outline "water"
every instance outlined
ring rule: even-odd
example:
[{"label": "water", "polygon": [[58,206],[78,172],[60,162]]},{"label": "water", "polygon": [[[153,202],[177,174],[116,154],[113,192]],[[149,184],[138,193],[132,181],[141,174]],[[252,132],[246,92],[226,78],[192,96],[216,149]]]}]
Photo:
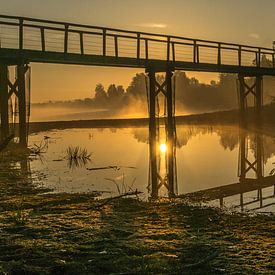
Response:
[{"label": "water", "polygon": [[[268,136],[242,131],[236,127],[230,126],[211,127],[207,126],[195,126],[177,125],[177,148],[176,152],[177,174],[177,194],[186,196],[197,203],[205,203],[212,206],[223,207],[236,210],[267,212],[275,212],[275,207],[274,187],[275,181],[270,175],[275,167],[275,139]],[[130,128],[116,128],[76,129],[54,130],[30,135],[29,142],[31,148],[42,141],[48,143],[48,148],[41,156],[33,157],[29,164],[25,165],[29,170],[27,174],[31,175],[34,182],[52,190],[52,192],[86,193],[98,191],[104,197],[113,196],[123,192],[137,189],[143,193],[142,199],[150,198],[150,187],[148,178],[149,170],[148,129],[144,127],[134,127]],[[246,157],[246,168],[250,168],[245,174],[244,178],[256,178],[257,167],[254,156],[258,155],[258,169],[263,166],[262,177],[268,177],[268,182],[255,181],[250,184],[240,182],[241,149],[245,145]],[[70,162],[66,156],[67,146],[79,146],[86,149],[91,155],[90,160],[78,163]],[[167,196],[167,191],[165,187],[160,187],[159,196]],[[166,154],[164,150],[159,154]]]}]

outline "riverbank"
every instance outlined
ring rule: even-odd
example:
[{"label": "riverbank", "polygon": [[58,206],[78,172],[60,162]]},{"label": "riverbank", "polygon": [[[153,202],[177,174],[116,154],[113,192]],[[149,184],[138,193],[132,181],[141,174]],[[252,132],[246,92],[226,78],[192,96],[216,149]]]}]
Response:
[{"label": "riverbank", "polygon": [[[109,119],[103,118],[105,119],[81,120],[60,121],[40,122],[30,122],[29,127],[29,132],[32,133],[57,129],[82,128],[102,128],[106,127],[125,128],[134,126],[137,127],[143,127],[148,126],[149,120],[148,118],[137,118],[131,119],[127,118],[123,119]],[[236,110],[231,110],[227,111],[223,111],[199,114],[180,116],[176,116],[176,124],[192,124],[197,125],[201,124],[216,125],[237,125],[239,122],[239,112]],[[264,130],[265,129],[275,126],[275,118],[273,115],[275,112],[275,104],[263,106],[262,118]],[[259,127],[253,122],[258,119],[254,114],[252,109],[248,109],[247,122],[250,128],[255,129],[255,127]]]}]

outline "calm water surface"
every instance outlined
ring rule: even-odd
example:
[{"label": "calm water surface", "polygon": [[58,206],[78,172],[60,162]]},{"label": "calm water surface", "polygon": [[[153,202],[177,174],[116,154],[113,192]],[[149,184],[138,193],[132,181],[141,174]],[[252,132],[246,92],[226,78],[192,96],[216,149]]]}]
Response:
[{"label": "calm water surface", "polygon": [[[102,192],[102,196],[112,196],[129,189],[143,191],[145,200],[149,195],[148,176],[149,170],[148,128],[107,128],[54,130],[30,135],[29,140],[30,146],[40,143],[46,135],[48,143],[48,150],[40,157],[34,158],[30,163],[30,169],[33,176],[38,182],[42,182],[45,187],[50,188],[55,192],[85,193],[96,191]],[[239,183],[238,169],[240,160],[240,139],[245,136],[246,156],[249,161],[254,162],[257,149],[257,135],[253,133],[248,133],[241,131],[236,127],[225,126],[221,127],[193,126],[186,126],[178,125],[177,130],[177,150],[176,154],[177,166],[177,194],[188,194],[213,188],[220,188],[218,192],[224,192],[222,187],[230,184]],[[226,192],[222,202],[216,195],[207,203],[216,206],[223,206],[239,210],[242,203],[244,210],[267,212],[274,211],[274,181],[260,191],[256,189],[241,195],[238,188],[231,193]],[[275,139],[267,136],[260,136],[261,157],[263,164],[263,176],[267,178],[275,167]],[[90,161],[73,165],[66,158],[66,151],[69,146],[79,146],[87,149],[91,156]],[[251,168],[246,174],[246,178],[255,178],[255,171]],[[168,194],[163,186],[160,191],[160,195],[166,196]],[[106,169],[93,170],[100,168]]]}]

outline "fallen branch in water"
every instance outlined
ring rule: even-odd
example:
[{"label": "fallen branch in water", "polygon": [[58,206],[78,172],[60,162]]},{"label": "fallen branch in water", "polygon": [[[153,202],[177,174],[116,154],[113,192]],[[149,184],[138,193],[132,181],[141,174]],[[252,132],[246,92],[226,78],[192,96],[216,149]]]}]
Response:
[{"label": "fallen branch in water", "polygon": [[120,170],[122,168],[137,169],[136,167],[128,166],[104,166],[102,167],[86,168],[87,170],[91,171],[102,170],[109,169]]},{"label": "fallen branch in water", "polygon": [[[138,195],[143,193],[143,192],[136,190],[135,191],[127,192],[117,196],[108,198],[103,200],[106,200],[100,204],[96,206],[96,208],[100,208],[104,206],[110,202],[114,200],[119,199],[123,197],[130,196],[138,196]],[[89,209],[93,209],[91,208],[93,207],[89,208]]]},{"label": "fallen branch in water", "polygon": [[184,265],[186,266],[183,267],[188,268],[195,268],[205,264],[217,257],[222,252],[221,250],[217,250],[205,258],[196,263]]}]

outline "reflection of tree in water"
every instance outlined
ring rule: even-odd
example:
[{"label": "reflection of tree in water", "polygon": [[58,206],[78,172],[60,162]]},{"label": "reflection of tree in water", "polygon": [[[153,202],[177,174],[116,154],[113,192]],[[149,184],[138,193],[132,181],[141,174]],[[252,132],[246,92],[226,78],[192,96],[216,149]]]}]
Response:
[{"label": "reflection of tree in water", "polygon": [[228,150],[232,151],[238,146],[239,140],[239,134],[237,129],[233,130],[227,129],[225,130],[217,130],[217,133],[220,137],[220,142],[221,146],[225,149],[230,149]]},{"label": "reflection of tree in water", "polygon": [[139,142],[148,144],[149,142],[149,136],[148,129],[147,127],[145,128],[133,128],[132,132],[135,139]]},{"label": "reflection of tree in water", "polygon": [[[180,148],[187,145],[190,139],[198,135],[213,134],[217,134],[220,138],[220,143],[224,149],[228,149],[231,151],[237,147],[238,143],[239,136],[237,128],[221,126],[222,127],[204,126],[197,126],[177,125],[177,147]],[[146,143],[148,144],[148,128],[134,128],[132,132],[135,139],[139,142]]]},{"label": "reflection of tree in water", "polygon": [[[190,140],[198,135],[212,134],[216,134],[220,139],[219,141],[221,146],[226,150],[232,151],[238,147],[239,141],[239,128],[232,126],[199,126],[177,125],[177,148],[180,148],[186,146]],[[275,155],[275,139],[272,137],[264,135],[263,138],[263,142],[264,162],[266,163],[268,159]],[[134,128],[132,132],[135,139],[139,142],[146,143],[148,144],[148,129],[144,127],[140,128]],[[251,148],[254,152],[255,148],[255,144],[253,141],[255,137],[255,133],[247,133],[247,137],[251,142]]]},{"label": "reflection of tree in water", "polygon": [[[269,159],[275,155],[275,139],[272,137],[263,135],[262,137],[263,145],[262,143],[263,149],[263,160],[265,164],[268,160]],[[251,145],[251,149],[255,152],[256,147],[255,138],[255,134],[250,134],[248,135]]]}]

